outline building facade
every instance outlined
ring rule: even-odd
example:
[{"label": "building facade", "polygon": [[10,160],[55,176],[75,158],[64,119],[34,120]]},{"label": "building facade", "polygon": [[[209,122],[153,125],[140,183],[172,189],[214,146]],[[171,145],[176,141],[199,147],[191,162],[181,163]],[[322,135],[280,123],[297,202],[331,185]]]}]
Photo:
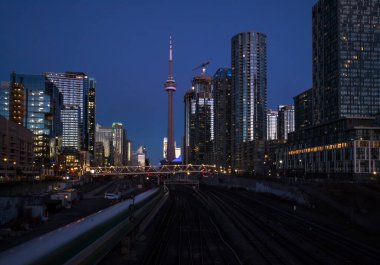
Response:
[{"label": "building facade", "polygon": [[231,140],[231,129],[232,131],[231,122],[231,90],[232,72],[230,68],[219,68],[216,72],[213,77],[213,88],[214,110],[214,136],[213,163],[219,168],[221,167],[227,170],[232,167]]},{"label": "building facade", "polygon": [[63,153],[73,155],[78,154],[80,147],[81,143],[80,124],[80,108],[77,106],[67,106],[67,104],[61,112],[61,116],[63,127],[62,145]]},{"label": "building facade", "polygon": [[[168,139],[169,138],[165,137],[163,139],[163,159],[166,160],[167,160],[167,145]],[[176,159],[180,157],[181,155],[181,148],[176,146],[176,142],[174,142],[175,150],[175,157]]]},{"label": "building facade", "polygon": [[[45,72],[44,75],[52,82],[53,82],[62,94],[63,96],[63,103],[65,108],[69,108],[74,107],[78,109],[80,114],[79,118],[80,124],[80,144],[78,150],[78,154],[81,149],[88,150],[88,123],[89,121],[88,116],[89,112],[88,109],[88,105],[89,81],[89,77],[85,73],[79,72],[69,72],[61,73]],[[77,134],[74,132],[70,132],[70,134]]]},{"label": "building facade", "polygon": [[29,130],[0,115],[0,181],[10,181],[17,180],[21,177],[32,177],[38,175],[34,164],[33,147],[33,138],[34,134]]},{"label": "building facade", "polygon": [[380,66],[379,60],[380,52],[378,39],[380,18],[379,12],[380,4],[379,0],[369,0],[364,2],[359,0],[320,0],[314,6],[312,12],[313,17],[312,24],[313,40],[313,99],[314,103],[313,112],[315,125],[321,124],[345,117],[367,117],[377,115],[380,111],[380,76],[379,72]]},{"label": "building facade", "polygon": [[253,174],[261,172],[264,161],[264,142],[267,136],[266,127],[267,95],[267,42],[265,34],[257,32],[243,32],[234,36],[231,41],[232,90],[231,94],[232,98],[232,146],[233,166],[236,172],[247,172]]},{"label": "building facade", "polygon": [[[355,0],[319,0],[312,9],[313,21],[313,86],[311,93],[307,90],[299,96],[295,97],[295,103],[302,107],[296,113],[297,130],[289,135],[288,143],[282,147],[278,154],[279,161],[278,165],[283,174],[324,177],[331,177],[358,178],[376,175],[379,170],[379,141],[380,135],[378,115],[380,111],[380,48],[378,37],[380,33],[380,2],[376,0],[361,1]],[[311,98],[312,114],[307,110],[310,106],[310,94]],[[302,102],[301,95],[306,97],[308,102]],[[311,127],[309,121],[311,115]]]},{"label": "building facade", "polygon": [[278,139],[277,135],[278,119],[278,111],[274,111],[270,109],[268,109],[267,112],[267,140],[276,140]]},{"label": "building facade", "polygon": [[103,142],[95,142],[94,149],[94,166],[101,166],[101,167],[105,166],[105,151],[104,147]]},{"label": "building facade", "polygon": [[16,81],[15,74],[12,74],[12,80],[11,87],[9,95],[9,119],[14,122],[18,124],[18,125],[25,126],[27,121],[26,118],[26,92],[23,83],[19,81]]},{"label": "building facade", "polygon": [[92,154],[94,154],[95,137],[96,125],[96,80],[93,78],[89,78],[89,87],[88,98],[87,103],[88,101],[88,132],[87,137],[88,135],[88,151]]},{"label": "building facade", "polygon": [[211,164],[213,155],[214,127],[214,101],[212,93],[212,78],[207,76],[197,76],[193,78],[192,89],[185,94],[185,147],[184,160],[185,164]]},{"label": "building facade", "polygon": [[279,140],[287,140],[288,138],[288,133],[295,131],[295,127],[294,106],[290,105],[281,105],[279,106],[278,115],[278,120],[277,135]]},{"label": "building facade", "polygon": [[120,166],[127,165],[127,145],[128,147],[127,138],[127,133],[125,129],[124,128],[122,123],[113,123],[112,126],[113,148],[114,156],[113,154],[114,160],[114,165],[116,166]]},{"label": "building facade", "polygon": [[110,126],[102,126],[98,124],[97,123],[95,137],[95,142],[101,142],[103,146],[104,150],[104,160],[103,165],[108,166],[114,165],[114,154],[113,149],[114,151],[113,142],[113,134],[112,127]]},{"label": "building facade", "polygon": [[312,89],[309,89],[305,91],[294,97],[293,96],[294,104],[295,128],[295,130],[298,130],[307,128],[311,126],[313,121],[312,114]]},{"label": "building facade", "polygon": [[10,86],[10,119],[27,128],[33,132],[34,136],[34,157],[36,166],[40,166],[44,165],[49,166],[55,163],[56,157],[51,158],[50,151],[50,144],[51,140],[62,135],[61,111],[63,104],[63,99],[62,95],[58,90],[56,86],[43,75],[32,75],[12,73],[10,79],[11,79]]},{"label": "building facade", "polygon": [[5,81],[2,81],[0,84],[0,115],[6,118],[7,119],[9,119],[9,97],[10,87],[10,83]]}]

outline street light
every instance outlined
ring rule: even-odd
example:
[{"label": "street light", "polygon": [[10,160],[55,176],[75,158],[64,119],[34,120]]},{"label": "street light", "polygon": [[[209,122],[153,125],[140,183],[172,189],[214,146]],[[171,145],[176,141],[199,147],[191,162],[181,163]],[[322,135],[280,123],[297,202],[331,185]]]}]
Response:
[{"label": "street light", "polygon": [[16,163],[16,161],[13,162],[13,167],[15,174],[15,176],[14,176],[16,180],[17,176]]},{"label": "street light", "polygon": [[7,181],[7,159],[5,156],[4,160],[5,170],[5,178]]}]

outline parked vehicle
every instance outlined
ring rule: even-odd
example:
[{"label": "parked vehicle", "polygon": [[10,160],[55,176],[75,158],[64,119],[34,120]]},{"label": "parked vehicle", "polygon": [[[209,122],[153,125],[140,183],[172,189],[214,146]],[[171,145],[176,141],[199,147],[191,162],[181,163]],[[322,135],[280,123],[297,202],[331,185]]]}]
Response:
[{"label": "parked vehicle", "polygon": [[106,192],[104,196],[105,199],[114,200],[120,200],[121,198],[120,192],[116,193]]}]

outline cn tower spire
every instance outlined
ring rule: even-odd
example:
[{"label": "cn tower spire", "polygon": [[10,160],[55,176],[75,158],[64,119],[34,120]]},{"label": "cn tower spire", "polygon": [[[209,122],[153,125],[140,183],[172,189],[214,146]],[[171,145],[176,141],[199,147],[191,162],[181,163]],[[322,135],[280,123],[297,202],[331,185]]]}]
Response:
[{"label": "cn tower spire", "polygon": [[172,78],[172,57],[173,53],[172,55],[173,49],[172,42],[172,38],[170,35],[169,42],[169,78]]},{"label": "cn tower spire", "polygon": [[167,154],[167,159],[170,164],[176,157],[175,156],[174,130],[173,119],[173,93],[175,92],[176,88],[176,84],[173,78],[173,49],[172,38],[170,35],[169,42],[169,73],[168,78],[165,84],[165,89],[168,93],[168,133]]}]

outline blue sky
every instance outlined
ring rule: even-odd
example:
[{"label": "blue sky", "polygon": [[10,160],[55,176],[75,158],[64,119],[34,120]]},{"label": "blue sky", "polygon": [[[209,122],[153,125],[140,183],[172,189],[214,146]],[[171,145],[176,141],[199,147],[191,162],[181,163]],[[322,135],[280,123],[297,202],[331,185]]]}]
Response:
[{"label": "blue sky", "polygon": [[204,0],[111,0],[107,1],[85,0],[50,1],[46,0],[25,1],[15,0],[0,0],[0,58],[0,80],[9,80],[9,73],[14,70],[18,73],[37,74],[47,71],[82,71],[97,79],[97,122],[103,125],[109,125],[115,121],[124,123],[135,150],[142,144],[147,145],[148,155],[155,164],[162,157],[162,138],[166,136],[167,118],[167,97],[163,85],[167,77],[168,43],[169,34],[173,36],[174,46],[174,77],[177,83],[177,90],[174,97],[175,103],[175,137],[178,145],[182,142],[184,113],[183,96],[190,87],[192,78],[196,73],[191,70],[204,62],[211,61],[207,69],[208,74],[213,75],[218,67],[230,67],[230,38],[240,32],[253,30],[266,33],[268,45],[268,108],[275,108],[280,104],[292,104],[292,97],[311,87],[311,9],[316,0],[222,0],[218,1]]}]

